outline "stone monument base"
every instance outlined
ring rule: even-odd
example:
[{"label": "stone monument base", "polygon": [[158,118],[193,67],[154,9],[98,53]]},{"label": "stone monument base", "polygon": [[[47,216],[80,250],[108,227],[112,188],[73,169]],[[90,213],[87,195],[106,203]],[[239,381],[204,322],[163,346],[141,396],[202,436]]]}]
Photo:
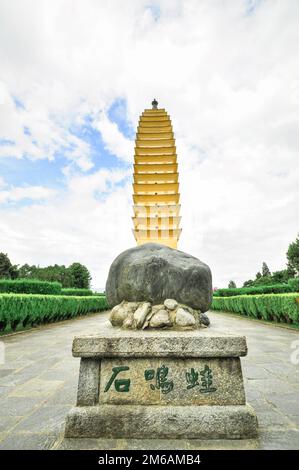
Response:
[{"label": "stone monument base", "polygon": [[66,437],[139,438],[174,438],[229,439],[251,438],[257,435],[257,426],[255,413],[252,407],[248,405],[208,406],[209,405],[195,406],[124,405],[112,405],[98,406],[88,407],[75,407],[70,410],[67,418]]},{"label": "stone monument base", "polygon": [[77,406],[71,409],[67,416],[65,437],[147,438],[170,438],[235,439],[256,437],[257,433],[257,419],[253,408],[246,404],[240,357],[247,355],[246,337],[220,333],[214,328],[185,331],[164,330],[158,331],[127,331],[114,328],[108,323],[99,335],[75,337],[73,344],[73,355],[81,358],[77,402]]}]

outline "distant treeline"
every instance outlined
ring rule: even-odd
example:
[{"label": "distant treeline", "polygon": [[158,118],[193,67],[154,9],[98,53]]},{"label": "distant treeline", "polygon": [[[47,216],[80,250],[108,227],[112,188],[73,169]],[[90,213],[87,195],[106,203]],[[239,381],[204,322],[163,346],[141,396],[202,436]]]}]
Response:
[{"label": "distant treeline", "polygon": [[[257,272],[254,279],[250,279],[244,282],[243,286],[244,288],[266,286],[275,286],[279,284],[288,284],[289,280],[299,277],[299,234],[294,242],[290,243],[286,255],[287,261],[286,268],[278,271],[271,272],[266,262],[263,262],[261,270]],[[236,283],[232,280],[230,280],[228,286],[229,289],[237,288]],[[284,292],[290,292],[288,291],[281,291]]]},{"label": "distant treeline", "polygon": [[3,253],[0,253],[0,279],[32,279],[53,282],[59,282],[63,288],[72,288],[89,289],[90,285],[91,277],[90,273],[87,267],[78,262],[74,262],[70,266],[58,265],[56,264],[52,266],[42,267],[33,265],[25,264],[21,266],[12,264],[7,254]]},{"label": "distant treeline", "polygon": [[44,281],[33,279],[0,279],[0,293],[33,294],[53,295],[74,296],[81,296],[104,295],[97,293],[93,293],[92,290],[83,288],[62,288],[61,282],[53,281]]},{"label": "distant treeline", "polygon": [[248,287],[234,288],[228,288],[218,289],[213,293],[213,297],[228,297],[242,295],[247,295],[270,294],[278,294],[295,292],[299,292],[299,277],[295,278],[289,279],[288,283],[282,284],[269,285]]}]

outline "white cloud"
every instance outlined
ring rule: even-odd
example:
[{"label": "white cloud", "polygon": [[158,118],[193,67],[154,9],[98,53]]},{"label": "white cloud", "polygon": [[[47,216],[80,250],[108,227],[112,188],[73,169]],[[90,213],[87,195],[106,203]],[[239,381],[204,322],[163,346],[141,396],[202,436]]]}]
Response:
[{"label": "white cloud", "polygon": [[[17,210],[9,209],[0,209],[1,247],[7,250],[14,262],[21,264],[28,262],[35,264],[45,265],[57,263],[69,265],[75,260],[87,264],[93,275],[93,287],[104,287],[107,270],[113,259],[119,252],[134,244],[133,236],[128,228],[128,222],[131,216],[130,182],[127,181],[127,171],[113,170],[101,170],[91,175],[87,176],[78,175],[70,177],[67,188],[64,194],[52,194],[46,204],[38,204],[22,207]],[[40,190],[40,198],[46,194],[46,188],[16,188],[9,192],[10,198],[27,197],[33,197]]]},{"label": "white cloud", "polygon": [[[72,127],[83,123],[86,115],[92,116],[92,125],[101,132],[105,147],[125,163],[133,160],[133,145],[107,117],[107,109],[119,96],[127,101],[128,118],[136,128],[139,115],[155,96],[171,115],[177,139],[180,172],[183,233],[180,248],[197,256],[211,265],[216,285],[225,285],[231,277],[239,283],[254,275],[264,259],[274,271],[284,266],[286,248],[298,233],[299,61],[299,3],[295,0],[234,1],[164,0],[151,2],[140,0],[100,2],[96,0],[81,2],[72,0],[32,1],[3,0],[0,9],[0,51],[1,69],[0,110],[0,139],[6,139],[0,147],[0,157],[14,155],[20,158],[54,158],[57,149],[66,148],[65,157],[84,171],[92,169],[89,144],[71,132]],[[120,250],[135,244],[131,234],[131,188],[126,171],[77,175],[65,169],[70,185],[61,192],[59,205],[49,199],[47,204],[5,209],[0,220],[2,246],[16,262],[71,262],[77,257],[91,267],[96,285],[103,287],[110,263]],[[14,97],[24,103],[24,108],[16,106]]]},{"label": "white cloud", "polygon": [[[0,158],[5,157],[28,158],[32,160],[43,159],[53,160],[57,151],[65,149],[64,154],[66,158],[76,163],[79,168],[85,171],[90,169],[93,165],[90,158],[90,145],[70,132],[68,128],[71,122],[70,121],[62,122],[55,116],[51,116],[51,110],[49,109],[40,102],[40,94],[32,90],[32,95],[33,101],[24,99],[24,107],[16,104],[13,98],[5,84],[0,82],[0,138],[3,142],[0,146]],[[46,94],[47,89],[43,90]]]},{"label": "white cloud", "polygon": [[[57,193],[54,189],[46,188],[41,186],[13,187],[6,189],[6,185],[4,180],[0,181],[0,204],[8,202],[14,202],[21,201],[25,199],[40,201],[46,200],[53,197]],[[5,189],[1,189],[1,183],[3,188]]]},{"label": "white cloud", "polygon": [[126,162],[132,162],[132,156],[134,152],[134,142],[126,138],[120,131],[116,123],[110,121],[108,117],[104,113],[99,118],[94,121],[94,126],[101,134],[107,150],[112,154],[116,156],[120,159]]}]

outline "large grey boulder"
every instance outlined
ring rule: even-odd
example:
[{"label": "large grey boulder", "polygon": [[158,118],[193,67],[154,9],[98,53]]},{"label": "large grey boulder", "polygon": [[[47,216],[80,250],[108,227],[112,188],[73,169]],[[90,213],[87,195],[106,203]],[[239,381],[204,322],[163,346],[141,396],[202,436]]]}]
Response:
[{"label": "large grey boulder", "polygon": [[179,302],[205,313],[209,309],[212,299],[212,278],[210,268],[198,259],[181,251],[162,245],[154,243],[148,243],[122,252],[113,262],[110,268],[106,286],[106,297],[111,308],[123,301],[136,302],[146,301],[154,304],[162,304],[167,299],[175,299]]}]

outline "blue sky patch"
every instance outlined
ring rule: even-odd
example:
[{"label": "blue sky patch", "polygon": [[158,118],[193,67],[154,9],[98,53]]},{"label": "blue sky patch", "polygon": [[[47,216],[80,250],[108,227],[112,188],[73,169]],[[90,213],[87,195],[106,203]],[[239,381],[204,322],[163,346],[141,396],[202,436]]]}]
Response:
[{"label": "blue sky patch", "polygon": [[23,131],[25,135],[31,136],[31,133],[28,127],[26,126],[25,125]]},{"label": "blue sky patch", "polygon": [[152,3],[147,6],[147,9],[150,10],[153,18],[156,22],[158,21],[161,15],[161,11],[160,6],[156,3]]},{"label": "blue sky patch", "polygon": [[52,161],[47,160],[49,159],[35,160],[30,160],[26,158],[18,159],[14,157],[8,158],[0,158],[0,174],[9,186],[44,186],[57,189],[65,185],[65,178],[61,170],[66,163],[65,158],[58,157]]},{"label": "blue sky patch", "polygon": [[[46,158],[33,160],[27,155],[20,159],[14,157],[4,158],[0,158],[0,174],[8,186],[42,186],[54,189],[65,189],[67,180],[62,170],[70,164],[74,166],[76,173],[81,171],[75,164],[71,163],[71,159],[66,157],[66,153],[76,149],[74,144],[60,148],[55,154],[54,159],[50,160]],[[81,170],[83,174],[89,175],[103,168],[110,169],[121,169],[128,168],[129,164],[121,160],[111,153],[105,146],[101,133],[93,127],[93,116],[86,116],[83,125],[77,126],[72,126],[69,130],[72,134],[89,144],[90,150],[90,156],[93,166],[90,170],[86,171]],[[130,122],[127,119],[127,105],[125,99],[118,99],[113,103],[109,109],[108,114],[109,119],[117,125],[126,138],[133,139],[135,133]],[[14,202],[9,202],[4,205],[16,205],[21,206],[33,203],[30,199]],[[0,139],[0,145],[14,145],[14,141]],[[30,136],[30,129],[24,126],[24,134]],[[23,107],[22,103],[15,99],[16,106]],[[125,185],[126,181],[119,182],[119,186]]]},{"label": "blue sky patch", "polygon": [[11,140],[7,139],[0,139],[0,146],[9,145],[15,145],[15,142]]},{"label": "blue sky patch", "polygon": [[13,98],[16,108],[21,109],[23,109],[24,111],[25,107],[22,101],[16,97],[13,97]]},{"label": "blue sky patch", "polygon": [[48,203],[45,199],[39,199],[39,200],[26,197],[22,199],[18,200],[12,200],[4,201],[6,202],[0,204],[0,208],[3,209],[9,209],[13,208],[20,209],[24,207],[26,207],[34,205],[43,205]]},{"label": "blue sky patch", "polygon": [[94,172],[102,168],[124,168],[126,165],[122,162],[114,155],[108,151],[102,138],[101,133],[92,126],[92,116],[87,116],[83,125],[81,126],[73,126],[70,130],[74,135],[88,143],[90,146],[91,151],[90,155],[92,162],[94,166],[88,171],[84,174],[89,174]]},{"label": "blue sky patch", "polygon": [[135,136],[135,131],[131,123],[127,119],[127,103],[125,99],[119,98],[113,102],[109,109],[107,114],[110,121],[116,123],[121,133],[128,139],[133,140]]},{"label": "blue sky patch", "polygon": [[264,0],[245,0],[246,15],[252,15],[256,10],[262,2]]}]

